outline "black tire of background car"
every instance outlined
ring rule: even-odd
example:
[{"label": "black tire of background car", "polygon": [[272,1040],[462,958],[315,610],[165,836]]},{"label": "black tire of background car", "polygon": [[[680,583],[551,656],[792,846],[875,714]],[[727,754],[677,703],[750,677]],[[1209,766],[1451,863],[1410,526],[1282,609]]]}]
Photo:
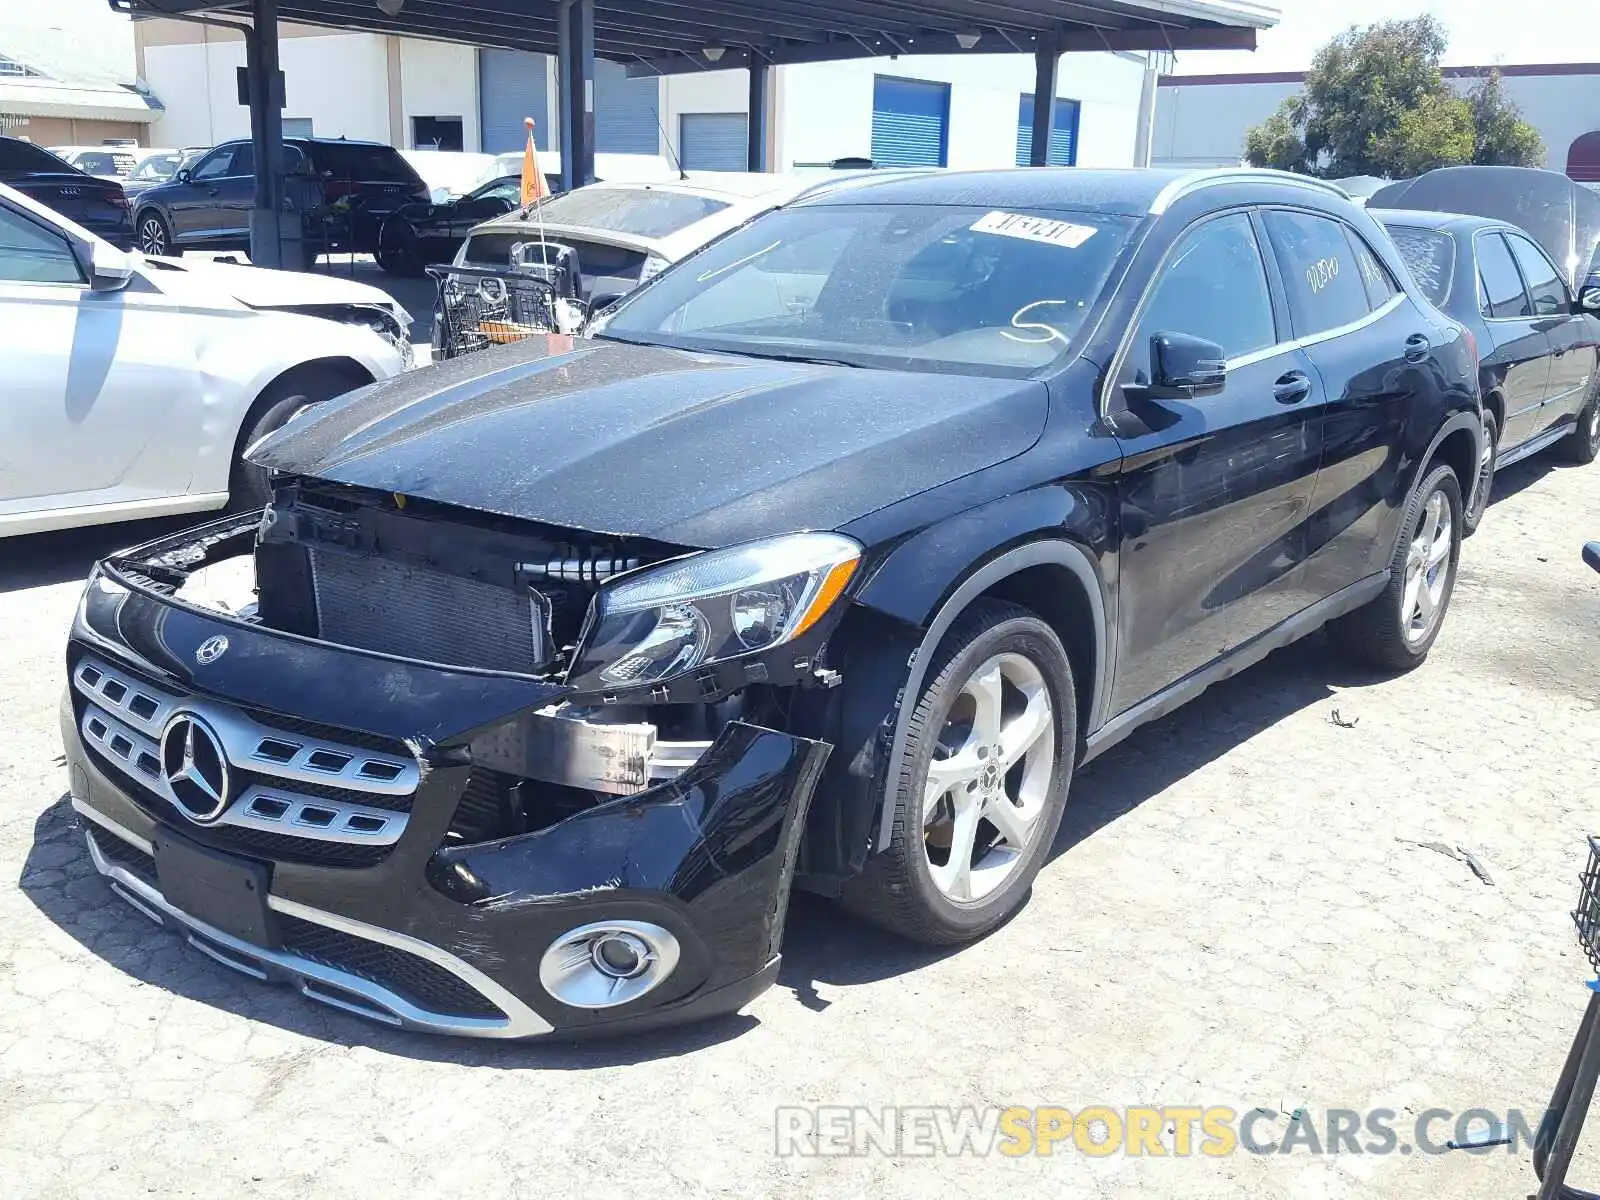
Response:
[{"label": "black tire of background car", "polygon": [[[1390,580],[1382,592],[1366,605],[1329,623],[1326,630],[1336,647],[1353,660],[1385,671],[1404,672],[1423,663],[1444,624],[1456,579],[1463,533],[1463,505],[1458,478],[1448,465],[1434,466],[1416,489],[1407,505],[1390,565]],[[1416,644],[1406,639],[1405,620],[1401,613],[1408,553],[1429,498],[1436,492],[1442,492],[1450,508],[1452,545],[1448,563],[1448,574],[1436,621],[1427,636]]]},{"label": "black tire of background car", "polygon": [[386,221],[380,229],[375,259],[380,268],[387,273],[405,276],[419,276],[423,274],[422,257],[418,249],[415,231],[407,221]]},{"label": "black tire of background car", "polygon": [[241,427],[241,435],[236,444],[229,488],[228,512],[247,511],[265,506],[271,498],[268,472],[243,461],[242,452],[257,440],[279,428],[303,407],[330,399],[370,381],[351,370],[330,367],[296,371],[274,382],[257,398]]},{"label": "black tire of background car", "polygon": [[[170,227],[162,216],[157,211],[147,211],[139,215],[136,227],[136,246],[142,253],[173,257],[182,255],[182,249],[174,244]],[[159,228],[164,248],[157,250],[149,244],[145,235],[146,224],[153,224]]]},{"label": "black tire of background car", "polygon": [[1564,461],[1581,465],[1591,463],[1600,455],[1600,385],[1597,385],[1596,393],[1580,413],[1577,424],[1572,433],[1560,441],[1557,446],[1558,453]]},{"label": "black tire of background car", "polygon": [[1463,536],[1468,537],[1476,532],[1485,514],[1492,495],[1494,474],[1493,465],[1498,449],[1498,424],[1492,412],[1485,411],[1483,416],[1484,442],[1488,450],[1488,467],[1487,474],[1482,475],[1463,521]]},{"label": "black tire of background car", "polygon": [[[888,798],[895,806],[890,846],[869,858],[861,874],[845,882],[839,902],[853,915],[914,941],[935,946],[959,945],[978,939],[1008,919],[1022,903],[1053,845],[1064,810],[1073,768],[1077,734],[1074,685],[1070,663],[1056,633],[1029,610],[1008,602],[981,600],[966,611],[944,637],[909,722],[902,760],[887,767]],[[955,904],[938,891],[930,875],[924,844],[924,786],[930,761],[947,714],[975,666],[1004,651],[1029,658],[1044,675],[1056,717],[1056,763],[1047,804],[1025,858],[997,891],[970,905]]]}]

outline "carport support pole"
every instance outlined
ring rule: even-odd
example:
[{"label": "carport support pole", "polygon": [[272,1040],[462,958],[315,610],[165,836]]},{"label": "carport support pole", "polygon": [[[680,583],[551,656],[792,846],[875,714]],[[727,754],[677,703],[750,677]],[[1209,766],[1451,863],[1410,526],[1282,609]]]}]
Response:
[{"label": "carport support pole", "polygon": [[562,182],[565,190],[584,185],[594,179],[594,72],[595,49],[594,30],[595,0],[562,0],[558,14],[558,119],[562,157]]},{"label": "carport support pole", "polygon": [[751,172],[765,172],[770,168],[766,160],[768,120],[768,102],[771,65],[757,60],[752,54],[748,69],[747,168]]},{"label": "carport support pole", "polygon": [[299,213],[285,213],[282,136],[282,97],[279,86],[279,54],[277,0],[252,0],[253,36],[247,39],[248,95],[254,166],[254,192],[250,224],[250,260],[262,267],[302,266],[299,256],[301,233]]},{"label": "carport support pole", "polygon": [[1039,34],[1035,51],[1035,82],[1029,166],[1047,166],[1050,141],[1054,126],[1058,70],[1060,51],[1056,36],[1052,33]]}]

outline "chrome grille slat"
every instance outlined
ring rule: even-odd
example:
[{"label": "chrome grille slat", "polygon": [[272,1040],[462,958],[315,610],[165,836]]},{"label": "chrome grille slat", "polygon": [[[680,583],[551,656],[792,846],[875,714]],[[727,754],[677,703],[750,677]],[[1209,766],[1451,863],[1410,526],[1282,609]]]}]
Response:
[{"label": "chrome grille slat", "polygon": [[[179,707],[200,715],[216,729],[230,763],[254,773],[304,783],[334,784],[352,790],[395,796],[410,796],[420,784],[420,769],[415,761],[326,740],[288,733],[256,722],[236,710],[197,699],[184,698],[153,687],[98,660],[85,657],[74,671],[74,685],[95,705],[157,742],[171,713]],[[157,705],[157,712],[146,720],[131,708],[142,699]],[[291,753],[264,754],[263,746],[294,747]],[[121,695],[121,702],[111,700],[106,689]],[[335,759],[343,764],[335,768],[326,765]]]}]

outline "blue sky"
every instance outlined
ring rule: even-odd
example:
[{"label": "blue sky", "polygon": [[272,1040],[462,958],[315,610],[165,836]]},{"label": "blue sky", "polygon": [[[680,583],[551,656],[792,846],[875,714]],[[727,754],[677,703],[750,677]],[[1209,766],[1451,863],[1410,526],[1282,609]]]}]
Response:
[{"label": "blue sky", "polygon": [[1178,55],[1177,72],[1182,74],[1304,70],[1318,46],[1350,25],[1430,13],[1440,18],[1450,30],[1450,46],[1443,61],[1448,65],[1470,65],[1600,61],[1600,0],[1526,0],[1517,6],[1483,0],[1434,0],[1424,3],[1386,0],[1279,0],[1283,18],[1277,28],[1260,33],[1256,52],[1189,52]]}]

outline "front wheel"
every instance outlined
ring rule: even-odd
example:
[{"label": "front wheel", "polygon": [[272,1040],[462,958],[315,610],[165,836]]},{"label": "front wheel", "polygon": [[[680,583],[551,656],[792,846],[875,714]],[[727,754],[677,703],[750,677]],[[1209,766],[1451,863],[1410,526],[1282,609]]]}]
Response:
[{"label": "front wheel", "polygon": [[1497,421],[1493,413],[1485,412],[1483,418],[1483,445],[1476,484],[1463,520],[1463,536],[1471,536],[1478,528],[1487,509],[1492,492],[1499,433]]},{"label": "front wheel", "polygon": [[998,926],[1020,907],[1054,840],[1065,805],[1076,742],[1075,696],[1070,663],[1055,632],[1034,614],[1014,604],[985,601],[974,605],[945,637],[920,696],[904,701],[915,704],[901,761],[891,765],[887,801],[895,806],[891,841],[842,892],[843,905],[862,918],[920,943],[949,946],[974,940]]},{"label": "front wheel", "polygon": [[140,251],[149,256],[175,256],[181,253],[180,249],[174,246],[171,231],[164,219],[159,213],[152,211],[140,215],[137,225],[137,243]]},{"label": "front wheel", "polygon": [[255,442],[278,429],[305,407],[328,400],[360,385],[362,381],[334,372],[321,372],[316,374],[302,373],[300,377],[281,380],[269,386],[255,402],[241,432],[230,481],[229,511],[247,511],[265,506],[272,498],[268,471],[245,461],[242,452]]},{"label": "front wheel", "polygon": [[1349,656],[1365,664],[1389,671],[1405,671],[1423,663],[1440,631],[1456,579],[1462,536],[1462,503],[1459,482],[1450,466],[1435,466],[1412,495],[1405,512],[1400,535],[1390,565],[1390,579],[1383,592],[1362,607],[1328,624],[1328,633],[1336,645]]}]

